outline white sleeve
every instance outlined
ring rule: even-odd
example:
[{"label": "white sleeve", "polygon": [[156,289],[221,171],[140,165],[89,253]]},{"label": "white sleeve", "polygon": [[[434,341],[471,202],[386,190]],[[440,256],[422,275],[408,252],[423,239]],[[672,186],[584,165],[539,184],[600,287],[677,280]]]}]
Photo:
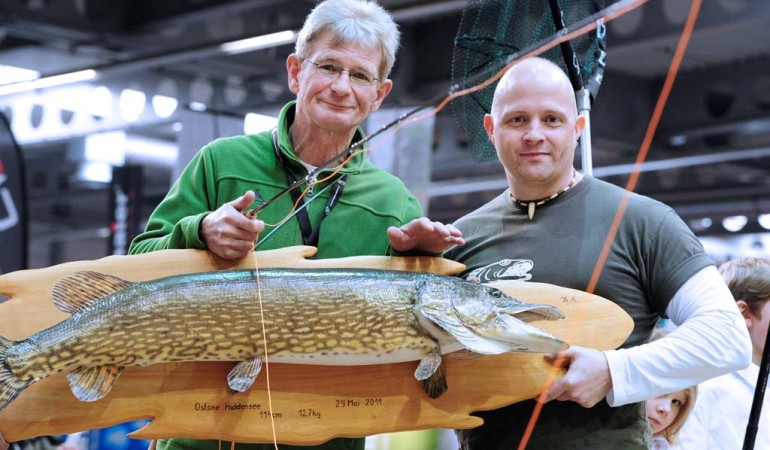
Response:
[{"label": "white sleeve", "polygon": [[662,339],[635,347],[605,352],[612,380],[612,388],[606,397],[612,407],[645,400],[692,386],[710,378],[748,367],[751,361],[751,343],[745,323],[730,292],[716,268],[709,266],[696,273],[674,295],[666,311],[668,316],[678,327]]}]

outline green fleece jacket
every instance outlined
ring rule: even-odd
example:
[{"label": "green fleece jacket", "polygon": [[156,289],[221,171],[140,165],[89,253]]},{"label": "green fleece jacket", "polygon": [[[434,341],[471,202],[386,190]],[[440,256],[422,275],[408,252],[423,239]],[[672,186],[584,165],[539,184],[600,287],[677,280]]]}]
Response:
[{"label": "green fleece jacket", "polygon": [[[259,134],[218,139],[207,145],[195,155],[164,199],[151,215],[144,232],[134,238],[129,249],[130,255],[168,248],[205,248],[198,231],[202,220],[210,212],[252,190],[258,193],[253,208],[270,199],[288,185],[285,171],[275,155],[270,131]],[[321,221],[317,258],[331,258],[362,255],[386,255],[390,252],[386,229],[390,226],[399,226],[421,216],[422,211],[418,201],[406,188],[400,180],[369,162],[364,153],[358,153],[339,173],[347,175],[346,184],[337,204],[326,218]],[[270,235],[275,225],[291,212],[293,202],[290,195],[285,195],[260,212],[259,217],[267,225],[260,238],[259,251],[303,244],[298,220],[295,216]],[[279,118],[278,141],[284,160],[298,179],[306,175],[307,171],[294,153],[287,130],[293,119],[294,102],[283,107]],[[308,208],[311,225],[317,227],[330,191],[313,200]],[[321,190],[331,181],[316,185],[306,198]],[[322,179],[331,172],[323,171],[317,178]],[[364,136],[360,129],[357,137]]]},{"label": "green fleece jacket", "polygon": [[[258,194],[252,207],[257,207],[277,194],[288,185],[286,173],[274,151],[270,131],[259,134],[218,139],[202,148],[193,158],[166,196],[151,215],[144,232],[134,238],[129,249],[130,255],[172,248],[206,248],[198,233],[202,219],[211,212],[251,190]],[[320,224],[317,258],[331,258],[362,255],[389,255],[390,249],[386,229],[390,226],[400,226],[422,215],[420,204],[399,179],[370,163],[364,153],[359,153],[338,172],[346,175],[346,184],[337,204],[326,218],[320,220],[326,205],[330,189],[311,202],[308,208],[310,221],[314,229]],[[290,195],[285,195],[260,212],[259,218],[267,224],[258,243],[258,250],[268,250],[303,244],[298,219],[293,217],[271,234],[275,225],[291,212],[293,202]],[[278,146],[288,167],[299,180],[308,172],[295,155],[288,133],[294,114],[294,101],[282,108],[278,128]],[[230,443],[184,439],[158,441],[157,450],[179,450],[188,449],[204,450],[230,449]],[[363,450],[365,439],[336,439],[312,448],[327,450]],[[273,449],[272,444],[237,444],[236,450]],[[330,181],[316,185],[306,198],[320,192]],[[317,178],[322,179],[330,171],[323,171]],[[359,128],[355,141],[364,135]],[[296,447],[280,446],[284,450]]]}]

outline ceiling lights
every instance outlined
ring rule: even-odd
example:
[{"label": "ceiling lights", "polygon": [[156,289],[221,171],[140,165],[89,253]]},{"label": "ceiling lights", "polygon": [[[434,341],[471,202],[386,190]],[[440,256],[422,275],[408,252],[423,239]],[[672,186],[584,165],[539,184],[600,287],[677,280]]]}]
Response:
[{"label": "ceiling lights", "polygon": [[733,216],[725,217],[722,221],[722,225],[727,231],[734,232],[739,232],[745,227],[748,222],[748,218],[743,215]]},{"label": "ceiling lights", "polygon": [[[230,55],[250,52],[292,43],[296,41],[297,33],[291,30],[278,32],[201,48],[183,49],[173,53],[164,53],[156,55],[151,55],[125,61],[105,64],[97,67],[72,72],[41,77],[37,73],[33,74],[27,73],[20,79],[16,74],[14,79],[9,81],[0,79],[0,96],[20,93],[32,90],[85,81],[90,81],[110,73],[125,73],[131,71],[145,70],[158,66],[176,64],[193,59],[197,59],[224,53]],[[33,76],[38,77],[34,79],[27,79]]]},{"label": "ceiling lights", "polygon": [[38,78],[30,80],[0,85],[0,96],[5,95],[19,93],[31,90],[40,89],[72,83],[93,80],[97,78],[97,71],[92,69],[88,69],[74,72]]},{"label": "ceiling lights", "polygon": [[770,230],[770,214],[760,214],[758,217],[758,222],[761,227],[766,230]]},{"label": "ceiling lights", "polygon": [[40,74],[36,71],[13,66],[0,64],[0,85],[29,81],[39,78]]},{"label": "ceiling lights", "polygon": [[748,234],[764,233],[767,234],[770,229],[770,213],[761,213],[757,214],[724,216],[720,218],[703,217],[687,219],[687,226],[698,236],[709,235]]},{"label": "ceiling lights", "polygon": [[290,30],[283,31],[260,36],[229,42],[221,45],[220,48],[224,53],[231,55],[254,51],[266,48],[269,48],[281,45],[290,44],[296,42],[297,33]]}]

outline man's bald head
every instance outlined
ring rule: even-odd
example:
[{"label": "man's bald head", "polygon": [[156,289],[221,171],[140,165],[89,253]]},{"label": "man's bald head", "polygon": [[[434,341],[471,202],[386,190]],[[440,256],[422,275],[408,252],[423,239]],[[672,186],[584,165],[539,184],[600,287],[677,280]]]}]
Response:
[{"label": "man's bald head", "polygon": [[562,189],[573,179],[574,170],[573,166],[575,150],[586,119],[578,115],[574,91],[566,74],[559,66],[541,58],[529,58],[509,68],[496,87],[491,113],[484,116],[484,128],[497,153],[500,160],[505,168],[511,191],[516,198],[532,199],[545,198]]},{"label": "man's bald head", "polygon": [[545,86],[552,92],[553,96],[563,101],[565,106],[570,106],[570,113],[574,109],[573,120],[577,115],[577,107],[574,90],[567,75],[559,66],[544,58],[532,57],[515,64],[502,76],[496,88],[491,110],[494,116],[500,102],[509,97],[510,94],[505,95],[501,92],[520,89],[527,89],[534,85]]}]

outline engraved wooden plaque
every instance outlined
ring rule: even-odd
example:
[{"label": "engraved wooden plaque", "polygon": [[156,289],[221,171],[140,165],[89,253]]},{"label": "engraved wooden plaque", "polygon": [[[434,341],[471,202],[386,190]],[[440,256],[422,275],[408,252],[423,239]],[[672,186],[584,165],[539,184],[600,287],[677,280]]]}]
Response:
[{"label": "engraved wooden plaque", "polygon": [[[149,418],[151,423],[131,436],[146,439],[181,437],[305,445],[316,444],[338,436],[356,437],[408,430],[435,428],[472,428],[483,422],[471,412],[492,409],[537,396],[553,371],[539,353],[513,353],[471,359],[445,355],[448,391],[438,399],[429,399],[413,376],[418,362],[362,366],[322,366],[268,363],[252,388],[244,393],[231,393],[225,378],[234,362],[172,363],[126,368],[107,397],[92,403],[80,402],[71,394],[64,372],[52,376],[31,385],[0,413],[0,431],[10,442],[42,435],[64,434]],[[66,263],[47,268],[14,272],[0,276],[0,293],[11,299],[0,304],[0,337],[19,340],[68,318],[53,306],[50,293],[53,283],[78,270],[92,270],[115,275],[135,282],[171,275],[212,270],[271,267],[353,267],[432,272],[450,275],[462,271],[463,265],[445,259],[429,257],[386,257],[370,256],[317,260],[305,259],[316,253],[314,247],[296,247],[255,253],[256,257],[234,262],[223,261],[203,250],[168,250],[133,256],[112,256],[97,260]],[[580,291],[532,282],[498,282],[493,285],[523,301],[556,305],[566,314],[566,319],[533,323],[570,343],[602,350],[618,347],[629,335],[633,326],[630,317],[611,301]]]}]

